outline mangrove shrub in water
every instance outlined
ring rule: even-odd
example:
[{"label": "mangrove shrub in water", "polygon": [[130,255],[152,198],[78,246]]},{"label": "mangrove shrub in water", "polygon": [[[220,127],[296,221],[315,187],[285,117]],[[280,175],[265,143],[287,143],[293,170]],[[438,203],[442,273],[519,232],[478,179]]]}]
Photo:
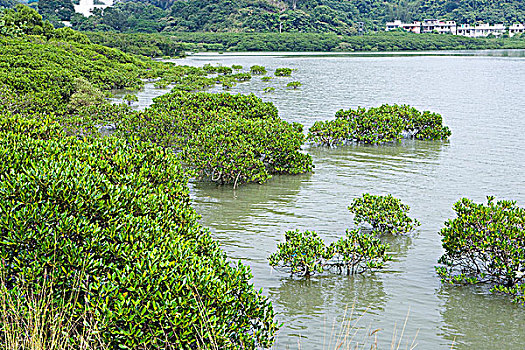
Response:
[{"label": "mangrove shrub in water", "polygon": [[312,171],[312,161],[310,156],[301,152],[304,136],[301,125],[296,123],[291,124],[280,119],[273,104],[265,102],[253,95],[242,95],[174,92],[157,98],[150,108],[119,123],[119,134],[123,136],[134,135],[143,140],[151,141],[161,146],[173,148],[188,167],[194,169],[198,178],[210,180],[219,184],[231,184],[235,186],[249,182],[264,182],[274,174],[298,174]]},{"label": "mangrove shrub in water", "polygon": [[309,231],[301,232],[297,230],[285,232],[285,242],[277,244],[278,251],[268,258],[270,265],[275,268],[282,269],[294,275],[306,277],[329,270],[341,273],[355,274],[382,268],[391,257],[386,253],[388,246],[372,235],[355,230],[347,230],[346,235],[335,242],[327,246],[315,231]]},{"label": "mangrove shrub in water", "polygon": [[277,68],[274,74],[276,76],[291,76],[292,72],[292,69],[290,68]]},{"label": "mangrove shrub in water", "polygon": [[287,83],[286,87],[291,88],[295,90],[299,88],[301,85],[302,87],[302,83],[298,81],[294,81]]},{"label": "mangrove shrub in water", "polygon": [[326,121],[317,121],[309,130],[308,139],[318,144],[332,146],[351,141],[369,144],[377,144],[388,142],[397,141],[405,137],[415,138],[421,140],[446,140],[451,134],[449,128],[443,125],[441,115],[427,111],[421,112],[414,108],[406,105],[383,105],[379,107],[367,109],[361,108],[346,110],[339,110],[336,114],[336,120]]},{"label": "mangrove shrub in water", "polygon": [[445,226],[440,232],[445,253],[438,261],[443,265],[435,268],[443,281],[455,284],[473,284],[486,283],[493,287],[490,291],[511,294],[516,302],[525,303],[525,209],[518,207],[515,201],[502,200],[496,202],[493,197],[488,197],[487,204],[477,204],[465,197],[453,205],[457,218],[445,222]]},{"label": "mangrove shrub in water", "polygon": [[409,232],[421,224],[417,220],[410,218],[407,214],[410,209],[408,205],[404,204],[398,199],[394,197],[390,194],[386,196],[376,195],[372,195],[365,193],[359,198],[354,199],[352,203],[348,208],[351,213],[355,215],[354,220],[356,224],[366,223],[370,225],[375,233],[398,234],[404,234]]},{"label": "mangrove shrub in water", "polygon": [[263,75],[267,73],[266,67],[258,65],[254,65],[250,67],[250,71],[252,74],[259,75]]}]

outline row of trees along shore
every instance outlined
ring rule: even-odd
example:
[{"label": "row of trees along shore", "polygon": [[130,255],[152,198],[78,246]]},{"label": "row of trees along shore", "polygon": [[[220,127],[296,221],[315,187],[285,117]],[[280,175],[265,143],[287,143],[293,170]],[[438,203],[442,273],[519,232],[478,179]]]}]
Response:
[{"label": "row of trees along shore", "polygon": [[[0,263],[0,339],[5,342],[32,340],[25,326],[31,314],[19,310],[32,310],[32,296],[47,292],[46,305],[72,320],[60,335],[73,348],[86,340],[85,324],[91,325],[90,332],[109,348],[240,349],[270,348],[279,326],[270,300],[250,284],[251,270],[240,262],[229,261],[192,208],[187,182],[191,178],[236,186],[250,182],[263,183],[275,174],[297,174],[312,171],[312,158],[300,149],[307,139],[300,124],[282,121],[273,105],[251,95],[214,94],[195,91],[224,82],[245,83],[253,73],[264,74],[261,65],[251,73],[210,66],[200,68],[156,61],[90,42],[88,36],[70,29],[55,29],[32,9],[21,6],[1,13],[0,58]],[[495,202],[491,199],[486,207],[464,200],[455,207],[459,217],[447,223],[442,233],[445,254],[437,271],[444,279],[459,283],[491,283],[494,292],[504,292],[523,302],[524,211],[512,202]],[[387,260],[387,248],[381,241],[380,234],[403,234],[417,223],[399,213],[409,210],[395,198],[366,197],[351,208],[357,224],[367,220],[372,231],[350,230],[340,242],[321,253],[328,260],[338,259],[340,271],[361,272],[380,268]],[[407,106],[384,106],[377,109],[338,112],[347,123],[341,135],[340,125],[329,121],[310,133],[326,132],[348,142],[376,143],[393,142],[406,130],[422,142],[445,139],[450,135],[439,115],[414,110]],[[110,90],[119,88],[138,89],[148,80],[173,87],[172,92],[156,99],[154,105],[143,111],[134,111],[122,104],[113,106],[106,99]],[[389,114],[394,124],[382,131],[389,136],[378,140],[375,123],[383,123]],[[298,254],[287,246],[273,261],[278,262]],[[287,235],[300,245],[316,235]],[[57,334],[53,322],[44,322],[42,334]],[[398,222],[388,223],[391,208]],[[6,297],[23,304],[5,303]],[[476,267],[471,266],[472,256],[476,256]]]},{"label": "row of trees along shore", "polygon": [[[303,33],[210,33],[203,32],[151,34],[123,34],[107,32],[85,32],[92,42],[117,48],[132,53],[138,53],[153,56],[172,56],[187,52],[214,51],[231,51],[235,52],[244,51],[320,52],[353,52],[376,51],[412,51],[435,50],[471,50],[494,49],[525,49],[525,37],[518,35],[511,38],[472,38],[449,35],[433,34],[417,34],[398,31],[382,32],[361,36],[342,36],[333,34]],[[155,47],[147,51],[141,49],[142,45]]]}]

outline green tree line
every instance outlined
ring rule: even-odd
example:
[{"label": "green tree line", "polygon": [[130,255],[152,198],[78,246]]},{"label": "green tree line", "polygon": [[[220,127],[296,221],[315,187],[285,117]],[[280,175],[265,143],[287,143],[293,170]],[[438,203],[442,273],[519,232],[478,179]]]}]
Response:
[{"label": "green tree line", "polygon": [[170,36],[182,45],[186,51],[286,51],[295,52],[310,51],[325,52],[329,51],[340,52],[365,51],[442,50],[483,49],[525,48],[525,41],[523,37],[518,35],[511,38],[498,39],[494,38],[471,38],[458,36],[435,34],[421,34],[407,33],[400,31],[381,32],[360,36],[341,36],[333,34],[305,33],[209,33],[202,32],[190,33],[174,33]]},{"label": "green tree line", "polygon": [[[292,32],[315,33],[333,33],[341,35],[352,35],[358,33],[361,21],[366,31],[382,30],[386,22],[396,19],[410,21],[428,18],[440,18],[454,20],[460,23],[470,23],[483,22],[511,24],[525,22],[525,3],[519,0],[504,0],[500,1],[482,0],[355,0],[351,1],[333,0],[295,0],[273,1],[262,0],[216,1],[209,0],[163,1],[123,1],[104,11],[95,11],[94,15],[87,18],[77,15],[71,17],[74,28],[82,30],[104,30],[153,32],[166,31],[171,32],[175,31],[192,32],[196,31],[217,32]],[[64,11],[67,0],[55,0],[57,10]]]}]

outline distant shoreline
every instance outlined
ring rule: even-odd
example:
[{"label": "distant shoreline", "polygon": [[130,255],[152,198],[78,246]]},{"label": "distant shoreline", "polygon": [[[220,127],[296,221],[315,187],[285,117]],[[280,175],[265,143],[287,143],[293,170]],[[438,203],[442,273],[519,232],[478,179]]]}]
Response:
[{"label": "distant shoreline", "polygon": [[[392,32],[380,32],[359,36],[344,36],[332,34],[306,33],[279,33],[183,32],[144,34],[144,33],[84,32],[93,43],[114,47],[130,52],[130,46],[138,53],[152,57],[173,56],[175,52],[294,52],[303,53],[307,52],[354,53],[403,53],[433,51],[507,50],[525,49],[525,36],[517,35],[511,38],[472,38],[443,34],[417,34],[394,31]],[[155,48],[146,52],[140,52],[144,46]],[[150,52],[155,52],[156,56],[150,56]],[[138,45],[128,45],[132,41]]]},{"label": "distant shoreline", "polygon": [[419,51],[377,51],[341,52],[302,52],[280,51],[232,51],[224,52],[214,51],[188,52],[188,56],[227,56],[231,57],[242,56],[254,56],[297,57],[299,58],[304,57],[379,57],[397,57],[436,56],[453,56],[474,57],[478,56],[509,57],[525,57],[525,49],[491,49],[475,50],[439,50],[427,51],[423,50]]}]

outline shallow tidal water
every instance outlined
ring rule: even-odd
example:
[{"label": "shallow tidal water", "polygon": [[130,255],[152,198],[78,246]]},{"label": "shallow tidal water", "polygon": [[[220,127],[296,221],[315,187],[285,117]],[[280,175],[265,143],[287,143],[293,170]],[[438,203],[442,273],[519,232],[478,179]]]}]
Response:
[{"label": "shallow tidal water", "polygon": [[[446,220],[454,217],[452,205],[463,196],[482,203],[487,195],[494,195],[498,199],[512,199],[525,207],[525,51],[497,52],[475,51],[463,56],[441,52],[437,55],[361,55],[200,54],[177,60],[177,64],[202,65],[207,63],[227,65],[240,64],[246,69],[255,64],[266,66],[270,76],[277,67],[297,68],[291,78],[274,78],[267,83],[254,76],[251,82],[236,85],[231,92],[253,93],[276,105],[283,119],[303,123],[306,129],[318,120],[332,119],[337,109],[376,106],[385,103],[408,104],[422,110],[439,112],[453,133],[448,142],[405,141],[381,146],[350,145],[338,148],[306,147],[305,151],[312,155],[316,167],[313,173],[297,176],[279,176],[262,185],[248,185],[235,189],[200,183],[192,184],[193,201],[205,224],[232,260],[240,259],[252,268],[254,285],[270,297],[282,325],[274,349],[336,349],[336,340],[346,332],[340,329],[354,309],[353,320],[365,312],[348,336],[355,334],[352,344],[375,341],[367,335],[375,329],[380,348],[390,348],[394,338],[396,348],[406,320],[400,349],[415,344],[420,349],[525,349],[525,307],[512,304],[508,297],[488,294],[487,289],[475,287],[455,287],[443,285],[433,269],[442,253],[439,231]],[[388,239],[394,259],[384,271],[362,276],[327,275],[301,280],[270,269],[266,259],[284,239],[284,232],[291,229],[316,230],[329,243],[354,226],[347,208],[352,199],[366,192],[377,194],[393,194],[411,207],[410,215],[423,223],[412,236]],[[149,85],[139,95],[141,108],[147,105],[159,91]],[[285,89],[286,82],[299,80],[304,85],[297,91]],[[277,88],[273,94],[261,93],[267,85]]]}]

